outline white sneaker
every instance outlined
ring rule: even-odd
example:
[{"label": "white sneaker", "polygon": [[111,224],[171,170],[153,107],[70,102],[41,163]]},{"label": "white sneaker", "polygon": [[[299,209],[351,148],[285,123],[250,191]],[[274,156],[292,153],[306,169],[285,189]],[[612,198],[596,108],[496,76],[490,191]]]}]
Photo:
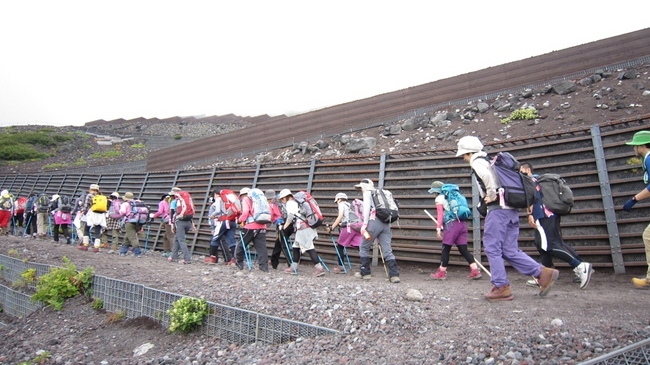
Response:
[{"label": "white sneaker", "polygon": [[585,289],[587,286],[590,280],[591,275],[594,271],[591,264],[589,263],[583,262],[575,268],[574,271],[580,278],[580,289]]}]

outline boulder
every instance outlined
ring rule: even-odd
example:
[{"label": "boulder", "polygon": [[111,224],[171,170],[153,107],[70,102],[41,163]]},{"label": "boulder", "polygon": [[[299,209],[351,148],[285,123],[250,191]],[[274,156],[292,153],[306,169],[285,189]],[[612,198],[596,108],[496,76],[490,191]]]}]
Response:
[{"label": "boulder", "polygon": [[403,122],[401,126],[403,130],[408,131],[416,130],[417,129],[426,127],[429,121],[429,119],[423,116],[417,116],[410,118]]},{"label": "boulder", "polygon": [[617,78],[620,80],[629,79],[633,79],[637,77],[638,73],[636,69],[629,69],[631,70],[622,71],[618,73]]},{"label": "boulder", "polygon": [[488,104],[484,102],[479,102],[477,105],[478,112],[480,113],[484,113],[488,111],[490,107],[489,104]]},{"label": "boulder", "polygon": [[396,135],[400,134],[402,130],[402,126],[399,124],[395,124],[385,127],[385,129],[383,133],[383,135],[387,136],[388,135]]},{"label": "boulder", "polygon": [[408,301],[417,302],[419,302],[423,300],[423,296],[421,292],[419,290],[411,288],[412,289],[408,289],[405,296]]},{"label": "boulder", "polygon": [[430,118],[430,122],[434,125],[438,125],[438,123],[449,120],[452,118],[451,113],[447,112],[440,112],[442,113],[438,113]]},{"label": "boulder", "polygon": [[566,80],[557,84],[552,87],[553,92],[560,95],[564,95],[575,91],[577,88],[576,84],[572,81],[570,80]]},{"label": "boulder", "polygon": [[352,139],[346,144],[345,151],[347,153],[351,153],[358,152],[365,149],[371,149],[377,144],[376,138],[372,137],[365,137],[363,138],[358,138]]}]

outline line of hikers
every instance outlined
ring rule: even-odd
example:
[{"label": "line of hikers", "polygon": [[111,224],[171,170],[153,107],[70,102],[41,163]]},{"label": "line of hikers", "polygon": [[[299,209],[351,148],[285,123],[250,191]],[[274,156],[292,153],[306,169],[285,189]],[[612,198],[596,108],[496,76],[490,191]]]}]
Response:
[{"label": "line of hikers", "polygon": [[[534,175],[531,163],[520,164],[512,155],[502,152],[489,159],[483,145],[476,136],[464,136],[458,142],[457,155],[470,164],[480,196],[476,209],[485,218],[483,244],[490,266],[489,272],[470,254],[467,245],[467,220],[471,219],[472,211],[456,185],[434,180],[429,191],[435,198],[436,218],[427,212],[435,224],[437,235],[442,241],[440,267],[430,276],[435,280],[446,280],[451,247],[455,245],[470,267],[469,279],[482,279],[481,268],[491,276],[492,289],[484,296],[491,301],[513,299],[505,268],[506,260],[520,273],[533,277],[527,284],[539,287],[539,296],[545,296],[560,274],[553,266],[553,256],[566,262],[573,268],[581,289],[586,288],[594,271],[591,264],[583,261],[575,251],[563,241],[560,227],[561,216],[570,212],[573,202],[572,193],[560,177],[553,174]],[[190,194],[176,187],[161,197],[157,212],[153,213],[129,191],[121,199],[117,191],[104,198],[97,184],[91,184],[87,194],[80,196],[73,204],[56,194],[50,197],[33,193],[27,198],[15,200],[7,190],[0,192],[0,228],[8,235],[10,219],[15,233],[15,226],[25,224],[24,235],[43,238],[48,234],[49,222],[54,221],[52,233],[54,241],[58,241],[60,228],[67,242],[71,242],[70,225],[74,224],[81,238],[79,249],[88,250],[92,236],[94,252],[98,252],[109,231],[113,238],[110,253],[117,250],[118,231],[123,228],[126,233],[119,255],[127,255],[130,246],[135,257],[141,256],[138,234],[152,218],[163,219],[163,255],[170,261],[191,264],[191,256],[185,241],[187,233],[196,229],[193,222],[195,208]],[[312,276],[319,277],[329,270],[315,250],[314,241],[318,236],[316,229],[323,225],[323,216],[314,198],[306,191],[293,193],[288,189],[262,191],[256,188],[242,188],[237,194],[227,189],[212,191],[208,218],[213,235],[210,244],[210,251],[204,262],[208,264],[218,263],[220,251],[226,264],[251,270],[253,264],[251,246],[255,249],[259,270],[269,272],[269,262],[274,270],[278,268],[281,253],[287,258],[286,273],[297,274],[301,255],[307,254],[314,265]],[[360,266],[354,277],[371,280],[370,253],[373,243],[377,241],[389,282],[400,283],[399,272],[391,244],[392,238],[391,225],[399,216],[397,203],[388,190],[376,188],[370,179],[364,179],[354,187],[361,190],[362,199],[348,200],[346,193],[338,193],[334,198],[338,213],[333,223],[325,227],[328,234],[339,228],[338,243],[332,238],[338,258],[334,273],[346,273],[351,266],[347,248],[359,248]],[[637,202],[650,197],[650,183],[647,172],[650,167],[650,131],[640,131],[627,144],[633,146],[636,155],[642,158],[645,188],[626,202],[623,209],[629,212]],[[540,253],[541,265],[518,248],[519,209],[525,209],[529,224],[535,231],[535,245]],[[650,224],[642,234],[649,266],[646,278],[632,280],[638,288],[650,287]],[[276,238],[269,260],[266,244],[266,235],[269,223],[275,226]]]}]

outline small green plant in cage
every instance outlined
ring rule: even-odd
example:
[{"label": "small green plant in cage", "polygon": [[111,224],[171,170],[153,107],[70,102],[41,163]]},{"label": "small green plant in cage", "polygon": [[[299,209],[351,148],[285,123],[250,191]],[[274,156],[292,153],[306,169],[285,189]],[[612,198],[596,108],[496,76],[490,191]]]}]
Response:
[{"label": "small green plant in cage", "polygon": [[30,268],[21,273],[21,277],[16,280],[12,285],[15,288],[26,288],[26,287],[34,282],[36,278],[36,269],[32,268]]},{"label": "small green plant in cage", "polygon": [[73,297],[81,293],[85,293],[91,284],[94,273],[94,268],[87,268],[80,272],[77,271],[76,267],[68,258],[64,256],[64,266],[51,268],[49,272],[43,275],[38,279],[37,284],[36,292],[31,298],[32,302],[39,301],[49,305],[53,306],[55,310],[61,310],[65,299]]},{"label": "small green plant in cage", "polygon": [[100,310],[103,309],[104,305],[104,303],[102,299],[95,297],[94,296],[92,303],[91,302],[91,307],[96,310]]},{"label": "small green plant in cage", "polygon": [[207,303],[204,299],[200,299],[188,297],[184,297],[172,303],[172,308],[167,311],[167,314],[171,317],[170,332],[180,331],[185,332],[189,332],[202,323],[204,316],[208,314]]},{"label": "small green plant in cage", "polygon": [[0,279],[4,278],[3,277],[3,273],[2,272],[6,270],[6,267],[4,265],[0,265]]}]

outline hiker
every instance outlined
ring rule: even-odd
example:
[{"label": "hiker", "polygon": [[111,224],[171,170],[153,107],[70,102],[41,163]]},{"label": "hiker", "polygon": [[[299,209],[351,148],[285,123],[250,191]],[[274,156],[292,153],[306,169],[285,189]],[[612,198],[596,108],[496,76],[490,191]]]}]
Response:
[{"label": "hiker", "polygon": [[307,253],[314,264],[314,270],[311,275],[315,277],[325,276],[325,270],[319,259],[318,255],[314,247],[313,241],[318,237],[316,230],[310,227],[306,221],[306,217],[301,216],[299,204],[294,198],[292,192],[288,189],[282,189],[278,196],[279,201],[285,205],[287,213],[287,218],[282,228],[283,231],[287,231],[288,227],[293,223],[295,230],[295,238],[292,247],[292,252],[291,256],[293,260],[292,266],[285,269],[285,273],[297,274],[298,264],[302,253]]},{"label": "hiker", "polygon": [[[175,198],[170,204],[170,223],[172,226],[172,230],[175,234],[175,237],[171,253],[168,257],[168,262],[178,262],[182,264],[191,264],[191,256],[186,243],[186,236],[193,226],[192,220],[195,211],[191,196],[188,192],[184,191],[177,187],[173,187],[169,194]],[[178,259],[179,249],[183,255],[183,259]]]},{"label": "hiker", "polygon": [[271,214],[271,220],[276,228],[276,238],[272,252],[270,261],[273,269],[276,270],[279,264],[280,254],[283,253],[286,259],[288,268],[291,266],[291,256],[288,251],[288,242],[287,237],[290,237],[294,232],[294,228],[293,223],[288,226],[287,230],[283,230],[284,223],[286,218],[286,207],[276,199],[276,192],[272,190],[265,191],[265,196],[267,199],[270,206]]},{"label": "hiker", "polygon": [[14,211],[14,200],[12,196],[7,189],[0,191],[0,234],[9,235],[10,227],[10,221],[11,223]]},{"label": "hiker", "polygon": [[361,232],[351,228],[350,217],[351,206],[349,202],[347,194],[341,192],[336,194],[334,202],[337,204],[338,214],[332,225],[327,227],[327,233],[331,235],[331,232],[337,228],[340,228],[338,242],[335,246],[337,252],[338,266],[333,268],[332,271],[337,274],[345,273],[345,263],[343,259],[346,254],[346,248],[351,247],[358,248],[360,245],[363,238]]},{"label": "hiker", "polygon": [[72,218],[69,205],[64,208],[62,203],[61,198],[58,194],[52,196],[50,207],[54,224],[52,232],[53,243],[59,243],[59,235],[61,232],[66,240],[66,244],[71,244],[71,238],[70,229],[72,222]]},{"label": "hiker", "polygon": [[464,136],[458,141],[456,157],[462,156],[463,160],[469,163],[476,176],[481,203],[486,205],[487,211],[484,226],[484,249],[490,265],[492,289],[485,296],[488,301],[512,300],[513,298],[506,272],[504,260],[508,261],[516,270],[522,274],[535,277],[540,285],[540,296],[546,295],[559,274],[557,270],[544,267],[518,248],[519,220],[519,214],[517,210],[508,206],[501,202],[497,190],[498,181],[487,159],[487,155],[483,150],[483,145],[476,136]]},{"label": "hiker", "polygon": [[104,213],[108,210],[108,199],[100,192],[100,188],[98,184],[91,184],[89,187],[88,194],[86,194],[85,199],[81,213],[85,218],[85,226],[84,226],[82,242],[78,247],[80,250],[87,251],[89,247],[91,235],[94,240],[93,251],[95,253],[99,252],[101,244],[101,235],[102,229],[106,228],[106,218]]},{"label": "hiker", "polygon": [[39,194],[35,192],[31,192],[29,195],[25,204],[25,211],[24,215],[25,225],[25,229],[22,237],[28,237],[31,235],[32,238],[36,238],[37,233],[37,215],[35,206],[37,198]]},{"label": "hiker", "polygon": [[37,198],[35,203],[35,207],[37,214],[36,216],[37,220],[37,238],[42,239],[48,234],[50,221],[49,220],[50,203],[50,199],[47,194],[41,193]]},{"label": "hiker", "polygon": [[[248,245],[252,242],[257,254],[258,266],[261,271],[268,272],[268,251],[266,245],[266,232],[267,226],[263,223],[259,223],[255,221],[255,216],[258,212],[254,209],[262,203],[261,199],[265,200],[265,196],[259,190],[254,196],[252,189],[245,188],[240,190],[241,208],[241,214],[237,220],[242,228],[240,243],[236,244],[235,255],[236,266],[241,270],[243,269],[243,264],[245,257],[245,249],[244,245]],[[259,199],[255,203],[253,199]]]},{"label": "hiker", "polygon": [[23,196],[19,196],[16,200],[15,198],[14,207],[13,219],[12,223],[15,230],[18,227],[24,227],[24,223],[25,223],[24,219],[26,202],[27,202],[27,198]]},{"label": "hiker", "polygon": [[[229,247],[231,256],[231,260],[227,263],[227,266],[237,266],[236,254],[237,248],[238,246],[239,248],[239,243],[237,243],[241,240],[235,239],[234,244],[234,246],[230,246],[229,242]],[[246,187],[241,189],[240,190],[238,197],[239,200],[241,205],[244,198],[246,198],[250,190],[250,189]],[[236,226],[238,221],[236,219]]]},{"label": "hiker", "polygon": [[109,209],[106,215],[106,228],[102,234],[102,243],[108,243],[108,233],[111,233],[111,245],[108,253],[111,254],[117,253],[119,238],[119,234],[121,229],[123,216],[121,210],[122,201],[120,199],[120,194],[117,192],[113,192],[108,196],[109,204]]},{"label": "hiker", "polygon": [[[650,154],[650,131],[640,131],[634,134],[632,141],[625,143],[628,145],[632,146],[636,156],[642,158],[643,181],[646,187],[631,198],[624,204],[623,208],[626,212],[630,212],[633,207],[638,201],[646,199],[650,197],[650,180],[649,176],[650,164],[650,158],[648,158]],[[632,281],[634,286],[638,288],[650,288],[650,223],[643,232],[642,237],[644,243],[647,265],[648,265],[646,277],[644,278],[633,278]]]},{"label": "hiker", "polygon": [[[229,209],[232,202],[228,202],[228,208],[221,195],[222,191],[227,194],[232,194],[231,199],[239,203],[238,197],[230,190],[221,190],[223,191],[214,190],[212,196],[213,202],[210,207],[208,213],[210,225],[213,230],[213,235],[210,244],[210,254],[203,262],[210,264],[216,264],[218,261],[218,253],[221,249],[225,263],[232,261],[233,257],[231,253],[230,246],[236,246],[235,236],[237,224],[236,220],[239,214],[240,209],[235,206],[234,210]],[[227,242],[225,247],[223,243],[224,239]]]},{"label": "hiker", "polygon": [[175,239],[175,235],[169,222],[170,212],[170,194],[163,194],[160,199],[156,213],[149,214],[152,219],[159,218],[162,220],[161,224],[164,231],[163,238],[163,252],[162,257],[169,257],[171,253],[172,245]]},{"label": "hiker", "polygon": [[138,232],[142,230],[142,225],[136,222],[131,222],[130,220],[132,213],[131,203],[134,199],[134,196],[132,192],[126,192],[123,196],[123,201],[120,207],[120,213],[123,218],[125,233],[123,243],[119,253],[120,256],[126,256],[131,246],[134,257],[141,257],[142,252],[141,252],[139,244]]},{"label": "hiker", "polygon": [[470,267],[470,273],[467,278],[475,280],[481,279],[482,275],[473,257],[468,250],[468,231],[466,221],[456,218],[450,209],[450,204],[442,190],[444,183],[440,181],[433,181],[428,192],[434,195],[437,217],[436,229],[438,238],[442,240],[441,261],[437,272],[430,276],[435,280],[446,280],[447,267],[449,262],[451,247],[455,245],[460,253],[466,260]]},{"label": "hiker", "polygon": [[361,189],[363,198],[363,224],[361,228],[362,239],[359,250],[360,262],[360,271],[355,273],[355,277],[360,279],[367,280],[372,279],[370,265],[371,260],[370,255],[370,249],[376,238],[378,240],[383,256],[384,263],[388,266],[388,274],[390,283],[399,283],[400,281],[398,268],[396,263],[396,259],[392,251],[391,240],[392,242],[392,234],[390,224],[382,221],[376,217],[376,204],[373,198],[373,194],[378,194],[371,179],[364,179],[354,187]]},{"label": "hiker", "polygon": [[[580,283],[580,289],[585,289],[589,283],[593,270],[591,264],[583,261],[574,249],[563,240],[561,230],[561,216],[550,211],[547,207],[543,205],[539,184],[537,198],[531,210],[527,211],[527,219],[529,224],[534,230],[534,243],[540,255],[542,265],[549,268],[554,268],[552,257],[556,257],[569,264],[573,269]],[[520,166],[520,171],[525,174],[534,177],[532,164],[523,162]],[[533,278],[525,283],[530,286],[538,286],[537,282]],[[540,229],[544,234],[544,239],[542,240]],[[542,242],[547,243],[542,246]]]},{"label": "hiker", "polygon": [[86,225],[86,218],[83,212],[84,207],[86,198],[86,194],[84,192],[80,192],[79,196],[75,200],[74,205],[72,210],[73,222],[73,228],[76,232],[78,236],[76,236],[79,241],[79,245],[82,245],[84,233]]}]

